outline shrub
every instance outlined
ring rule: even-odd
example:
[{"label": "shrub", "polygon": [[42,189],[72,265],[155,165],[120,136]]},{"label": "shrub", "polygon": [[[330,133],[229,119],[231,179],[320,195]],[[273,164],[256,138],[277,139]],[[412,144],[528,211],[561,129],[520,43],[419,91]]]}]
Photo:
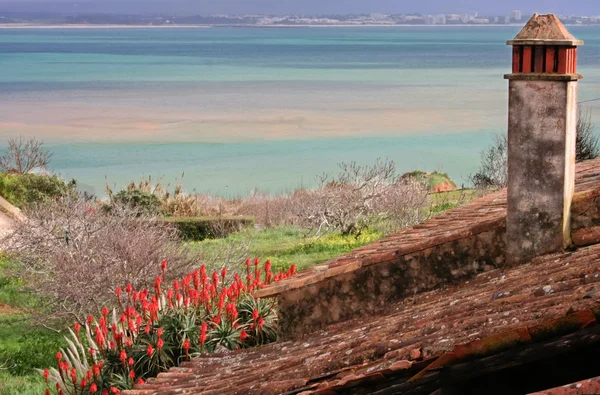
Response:
[{"label": "shrub", "polygon": [[[495,135],[492,145],[481,153],[481,160],[480,167],[477,173],[469,177],[471,183],[477,188],[505,188],[508,184],[508,141],[506,133]],[[592,121],[590,112],[584,112],[579,109],[576,127],[576,161],[580,162],[585,160],[594,159],[600,156],[600,138],[595,132],[595,125]]]},{"label": "shrub", "polygon": [[220,238],[253,226],[254,224],[254,217],[226,217],[169,217],[165,218],[166,222],[175,226],[179,231],[180,235],[184,240],[193,241],[201,241],[208,238]]},{"label": "shrub", "polygon": [[600,138],[595,132],[595,125],[591,119],[591,113],[588,109],[587,113],[580,111],[578,115],[577,124],[576,155],[577,162],[596,158],[600,156],[600,144],[599,140]]},{"label": "shrub", "polygon": [[256,299],[252,295],[252,291],[295,274],[295,268],[273,275],[269,260],[261,268],[259,260],[255,258],[254,265],[247,259],[245,282],[237,273],[232,280],[224,267],[220,273],[215,272],[209,277],[204,266],[167,286],[166,281],[167,261],[161,263],[162,274],[155,278],[153,290],[143,289],[138,291],[131,284],[115,290],[116,302],[112,311],[105,306],[98,317],[89,316],[82,323],[76,323],[66,339],[68,346],[55,355],[59,366],[42,372],[48,383],[48,391],[61,391],[65,394],[98,393],[108,389],[115,393],[122,389],[129,389],[137,382],[143,381],[203,353],[259,346],[276,340],[277,320],[275,300]]},{"label": "shrub", "polygon": [[54,317],[76,316],[80,318],[92,312],[96,312],[113,296],[109,290],[120,284],[130,282],[136,287],[148,287],[148,279],[153,278],[157,271],[150,263],[164,258],[170,259],[173,276],[183,274],[198,261],[198,256],[187,250],[179,241],[176,230],[154,215],[140,213],[128,207],[117,206],[109,213],[105,212],[97,202],[80,196],[69,196],[34,205],[24,210],[27,220],[16,223],[14,231],[3,241],[3,248],[9,253],[15,255],[19,264],[14,274],[22,278],[25,287],[36,294],[42,295],[47,307]]},{"label": "shrub", "polygon": [[0,173],[0,194],[7,200],[15,206],[23,208],[29,205],[65,196],[69,192],[74,190],[76,183],[74,180],[68,183],[56,175],[34,174],[10,174]]},{"label": "shrub", "polygon": [[333,176],[325,174],[319,178],[319,187],[314,190],[297,191],[293,198],[293,210],[301,225],[319,234],[329,231],[341,231],[344,235],[351,234],[359,235],[361,231],[372,223],[385,219],[407,226],[419,220],[420,209],[426,201],[427,187],[420,181],[413,179],[402,179],[397,176],[394,162],[378,160],[371,166],[362,166],[353,162],[340,164],[340,172]]},{"label": "shrub", "polygon": [[115,205],[127,206],[141,213],[145,213],[152,214],[159,213],[161,205],[161,203],[156,195],[142,190],[136,189],[130,187],[130,188],[121,191],[114,195],[109,194],[110,200],[110,204],[109,208]]},{"label": "shrub", "polygon": [[43,142],[39,141],[34,138],[25,140],[21,137],[17,138],[12,138],[8,140],[8,147],[2,156],[0,156],[0,171],[11,174],[26,174],[35,169],[40,169],[45,170],[48,166],[53,154],[43,147]]}]

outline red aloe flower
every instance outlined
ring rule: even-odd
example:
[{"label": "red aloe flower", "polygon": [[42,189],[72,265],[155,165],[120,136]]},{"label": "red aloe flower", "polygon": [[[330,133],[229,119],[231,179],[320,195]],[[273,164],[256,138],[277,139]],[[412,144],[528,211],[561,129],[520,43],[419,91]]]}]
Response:
[{"label": "red aloe flower", "polygon": [[74,330],[77,336],[79,336],[80,328],[81,330],[81,325],[78,323],[77,322],[74,326]]},{"label": "red aloe flower", "polygon": [[189,359],[189,355],[190,343],[189,339],[186,338],[184,341],[183,345],[183,349],[184,349],[186,355],[186,359]]},{"label": "red aloe flower", "polygon": [[131,367],[133,367],[134,363],[135,363],[134,359],[130,357],[128,361],[128,365]]},{"label": "red aloe flower", "polygon": [[46,389],[44,395],[50,395],[50,390],[48,389]]},{"label": "red aloe flower", "polygon": [[244,328],[243,327],[240,333],[240,339],[243,346],[245,340],[246,340],[248,336]]},{"label": "red aloe flower", "polygon": [[46,368],[43,372],[43,376],[46,382],[46,384],[48,384],[49,370],[47,369]]},{"label": "red aloe flower", "polygon": [[[109,310],[105,305],[102,310],[102,314],[104,317],[108,316],[109,312]],[[88,320],[89,322],[89,317]]]},{"label": "red aloe flower", "polygon": [[126,358],[127,360],[127,355],[125,351],[126,350],[121,350],[120,355],[120,361],[122,362],[123,366],[125,366]]},{"label": "red aloe flower", "polygon": [[62,359],[62,354],[60,351],[56,353],[56,358],[57,362],[59,362],[60,363]]},{"label": "red aloe flower", "polygon": [[120,300],[121,295],[122,291],[123,290],[119,287],[117,287],[115,291],[117,298]]},{"label": "red aloe flower", "polygon": [[87,386],[87,382],[85,378],[82,378],[80,385],[82,389],[86,387]]},{"label": "red aloe flower", "polygon": [[133,370],[131,370],[129,374],[130,379],[133,381],[135,378],[135,371]]},{"label": "red aloe flower", "polygon": [[75,368],[71,368],[70,374],[72,382],[76,387],[77,379],[77,373]]},{"label": "red aloe flower", "polygon": [[152,356],[154,352],[154,349],[151,344],[149,344],[146,351],[147,355]]},{"label": "red aloe flower", "polygon": [[159,350],[163,348],[164,342],[162,338],[159,338],[157,342],[157,347]]},{"label": "red aloe flower", "polygon": [[255,308],[253,311],[252,316],[253,321],[256,321],[259,316],[259,312],[258,309]]},{"label": "red aloe flower", "polygon": [[145,383],[143,379],[141,378],[139,378],[137,382],[137,384],[143,384]]},{"label": "red aloe flower", "polygon": [[96,383],[92,383],[89,389],[89,391],[91,394],[95,394],[97,391],[97,385]]},{"label": "red aloe flower", "polygon": [[258,318],[258,322],[257,324],[259,328],[263,326],[264,326],[264,320],[262,316]]},{"label": "red aloe flower", "polygon": [[132,285],[130,284],[132,283],[128,283],[126,286],[125,290],[129,296],[132,293],[133,289]]},{"label": "red aloe flower", "polygon": [[157,336],[160,337],[162,336],[164,332],[162,328],[158,328],[157,331]]},{"label": "red aloe flower", "polygon": [[203,322],[201,325],[200,343],[203,350],[204,346],[204,345],[207,339],[207,332],[208,326],[206,322]]}]

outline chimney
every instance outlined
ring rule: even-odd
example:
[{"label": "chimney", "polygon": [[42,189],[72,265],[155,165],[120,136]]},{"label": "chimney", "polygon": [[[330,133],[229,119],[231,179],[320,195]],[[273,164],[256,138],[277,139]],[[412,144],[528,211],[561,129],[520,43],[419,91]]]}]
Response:
[{"label": "chimney", "polygon": [[578,80],[583,77],[577,73],[577,46],[584,43],[573,37],[555,15],[540,15],[534,14],[519,34],[506,44],[513,46],[513,72],[504,77],[509,80],[508,172],[507,253],[507,264],[514,265],[526,262],[539,255],[561,250],[571,245],[570,228],[570,211],[574,188],[576,128]]}]

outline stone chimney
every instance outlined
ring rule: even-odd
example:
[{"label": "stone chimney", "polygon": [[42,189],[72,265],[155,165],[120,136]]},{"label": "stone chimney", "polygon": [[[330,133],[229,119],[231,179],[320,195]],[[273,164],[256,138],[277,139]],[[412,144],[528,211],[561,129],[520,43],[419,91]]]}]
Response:
[{"label": "stone chimney", "polygon": [[574,188],[578,80],[583,77],[577,73],[577,46],[584,43],[573,37],[555,15],[540,15],[534,14],[514,40],[508,41],[513,47],[513,62],[512,73],[505,76],[509,81],[508,171],[507,254],[507,264],[512,265],[526,262],[539,255],[560,250],[571,245],[570,224],[570,211]]}]

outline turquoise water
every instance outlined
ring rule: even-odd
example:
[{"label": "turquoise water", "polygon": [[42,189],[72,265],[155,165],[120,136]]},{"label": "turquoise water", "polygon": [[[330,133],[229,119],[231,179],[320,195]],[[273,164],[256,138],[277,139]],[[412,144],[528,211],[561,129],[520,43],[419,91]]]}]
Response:
[{"label": "turquoise water", "polygon": [[[69,178],[76,178],[93,192],[103,193],[106,178],[117,187],[150,174],[172,183],[183,174],[185,189],[231,195],[244,194],[255,188],[275,193],[301,185],[313,185],[315,174],[334,170],[338,161],[370,162],[381,156],[395,160],[400,172],[418,169],[447,171],[460,185],[476,169],[480,150],[490,142],[493,134],[506,128],[507,85],[502,76],[510,70],[510,49],[504,43],[519,31],[514,27],[401,27],[397,28],[303,28],[277,29],[237,28],[189,29],[0,29],[0,138],[16,135],[35,136],[46,141],[55,152],[52,169]],[[600,28],[572,27],[572,34],[586,42],[580,53],[580,70],[586,77],[581,84],[580,100],[600,98]],[[597,121],[596,102],[586,103]]]}]

